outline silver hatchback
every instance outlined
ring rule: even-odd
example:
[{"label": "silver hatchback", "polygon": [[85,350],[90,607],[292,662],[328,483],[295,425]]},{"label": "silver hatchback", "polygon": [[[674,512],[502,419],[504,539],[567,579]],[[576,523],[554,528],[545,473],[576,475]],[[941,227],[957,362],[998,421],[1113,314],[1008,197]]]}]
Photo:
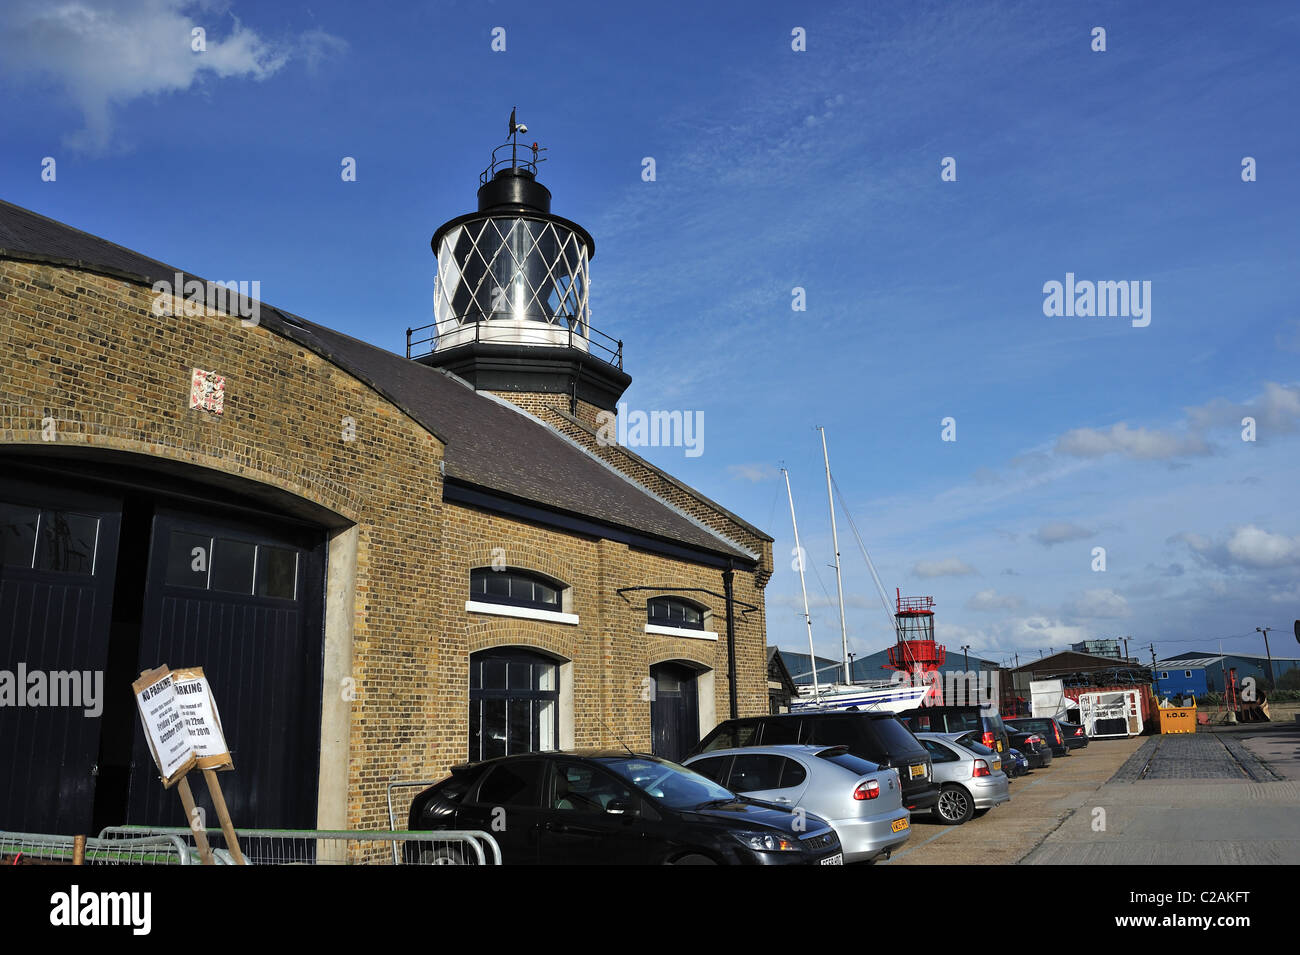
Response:
[{"label": "silver hatchback", "polygon": [[931,812],[941,821],[953,825],[965,823],[978,811],[982,811],[1011,800],[1008,777],[1001,771],[1001,758],[995,751],[968,739],[959,742],[967,733],[917,733],[917,737],[932,756],[934,782],[940,786],[940,797]]},{"label": "silver hatchback", "polygon": [[910,814],[902,804],[902,792],[898,772],[849,754],[844,746],[780,745],[713,750],[684,761],[687,767],[744,796],[790,809],[801,809],[828,822],[839,835],[846,863],[872,861],[897,849],[910,835]]}]

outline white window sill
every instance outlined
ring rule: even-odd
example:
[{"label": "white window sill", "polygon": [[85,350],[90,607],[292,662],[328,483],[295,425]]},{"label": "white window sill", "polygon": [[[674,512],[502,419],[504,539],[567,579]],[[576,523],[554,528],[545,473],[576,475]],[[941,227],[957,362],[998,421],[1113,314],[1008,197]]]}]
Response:
[{"label": "white window sill", "polygon": [[569,625],[579,625],[579,615],[573,614],[484,602],[466,601],[465,610],[469,612],[558,623]]},{"label": "white window sill", "polygon": [[718,640],[718,635],[712,631],[670,627],[652,624],[645,624],[645,633],[714,641]]}]

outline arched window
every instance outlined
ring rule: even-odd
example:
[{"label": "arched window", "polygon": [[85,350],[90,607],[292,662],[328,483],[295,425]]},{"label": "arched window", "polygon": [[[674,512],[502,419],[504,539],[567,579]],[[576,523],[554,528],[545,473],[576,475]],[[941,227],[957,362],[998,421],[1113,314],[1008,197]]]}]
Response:
[{"label": "arched window", "polygon": [[562,609],[562,587],[540,575],[521,570],[511,569],[495,570],[489,567],[472,569],[470,573],[470,599],[473,601],[560,612]]},{"label": "arched window", "polygon": [[495,648],[470,655],[469,761],[475,762],[500,756],[557,749],[559,722],[559,664],[553,659],[523,648]]},{"label": "arched window", "polygon": [[647,620],[648,624],[681,629],[704,630],[704,610],[695,604],[677,597],[664,596],[650,599],[647,604]]}]

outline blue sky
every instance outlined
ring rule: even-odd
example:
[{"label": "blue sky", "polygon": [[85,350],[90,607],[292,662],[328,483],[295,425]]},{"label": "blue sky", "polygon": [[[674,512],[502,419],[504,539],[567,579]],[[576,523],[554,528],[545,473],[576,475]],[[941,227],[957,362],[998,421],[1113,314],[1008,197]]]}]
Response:
[{"label": "blue sky", "polygon": [[[1300,655],[1287,631],[1300,612],[1300,520],[1295,503],[1300,451],[1300,316],[1294,279],[1300,244],[1300,137],[1294,115],[1300,11],[1294,4],[853,2],[806,9],[789,4],[217,3],[16,0],[0,11],[0,170],[6,199],[213,279],[260,280],[264,300],[394,350],[430,315],[435,264],[427,240],[440,222],[473,208],[477,177],[514,107],[549,153],[543,174],[558,212],[593,232],[593,325],[625,340],[629,408],[703,412],[704,454],[650,447],[645,455],[774,535],[778,569],[768,588],[769,642],[806,651],[781,465],[789,467],[806,547],[818,653],[839,655],[829,523],[816,425],[826,426],[835,475],[887,587],[936,596],[939,640],[997,660],[1115,634],[1161,654],[1218,647],[1262,653],[1255,626],[1275,626],[1274,653]],[[1140,329],[1121,317],[1046,317],[1043,287],[1070,272],[1082,280],[1151,282],[1151,324]],[[870,653],[890,639],[885,617],[842,512],[840,528],[852,648]],[[357,182],[340,179],[342,157],[357,158]],[[957,181],[940,181],[942,158],[956,159]],[[57,181],[39,178],[45,156],[57,159]],[[206,30],[207,51],[190,50],[192,28]],[[1241,181],[1245,156],[1256,159],[1257,181]],[[505,27],[506,51],[492,51],[492,28]],[[957,440],[941,441],[941,419],[952,416]],[[1241,440],[1244,416],[1256,419],[1256,441]],[[642,181],[642,158],[655,158],[656,181]],[[805,289],[807,311],[791,310],[793,288]],[[1106,571],[1093,571],[1093,547],[1106,548]],[[806,51],[791,49],[793,28],[806,30]],[[1091,49],[1096,26],[1106,29],[1106,51]]]}]

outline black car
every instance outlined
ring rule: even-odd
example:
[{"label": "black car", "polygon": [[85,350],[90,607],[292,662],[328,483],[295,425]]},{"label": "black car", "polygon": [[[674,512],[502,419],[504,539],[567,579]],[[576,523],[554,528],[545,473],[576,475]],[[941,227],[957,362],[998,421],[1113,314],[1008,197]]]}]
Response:
[{"label": "black car", "polygon": [[1007,729],[1011,746],[1017,749],[1025,756],[1031,769],[1043,769],[1050,766],[1053,756],[1052,751],[1045,737],[1040,733],[1028,730],[1020,730],[1008,722]]},{"label": "black car", "polygon": [[980,744],[1001,754],[1011,746],[1005,725],[997,712],[974,705],[941,706],[922,707],[899,713],[898,717],[913,732],[955,733],[976,732]]},{"label": "black car", "polygon": [[801,744],[831,746],[845,745],[850,754],[880,765],[897,769],[901,782],[904,806],[910,810],[923,811],[932,808],[938,801],[939,789],[932,780],[932,760],[928,751],[893,714],[885,713],[828,710],[725,720],[705,737],[687,756],[719,749],[763,745]]},{"label": "black car", "polygon": [[[577,753],[551,752],[513,755],[453,768],[451,776],[419,794],[411,804],[409,830],[480,830],[490,833],[499,845],[503,864],[842,864],[842,850],[836,831],[819,817],[747,799],[684,767],[653,756],[613,751],[588,751]],[[467,864],[476,860],[458,844],[408,843],[406,861],[413,863]]]},{"label": "black car", "polygon": [[1052,718],[1038,717],[1013,718],[1006,721],[1008,726],[1017,729],[1037,733],[1045,738],[1053,755],[1059,757],[1068,755],[1070,747],[1066,744],[1066,737],[1059,722]]},{"label": "black car", "polygon": [[1071,750],[1085,748],[1088,744],[1089,740],[1084,727],[1080,724],[1057,718],[1056,722],[1061,730],[1067,750]]}]

